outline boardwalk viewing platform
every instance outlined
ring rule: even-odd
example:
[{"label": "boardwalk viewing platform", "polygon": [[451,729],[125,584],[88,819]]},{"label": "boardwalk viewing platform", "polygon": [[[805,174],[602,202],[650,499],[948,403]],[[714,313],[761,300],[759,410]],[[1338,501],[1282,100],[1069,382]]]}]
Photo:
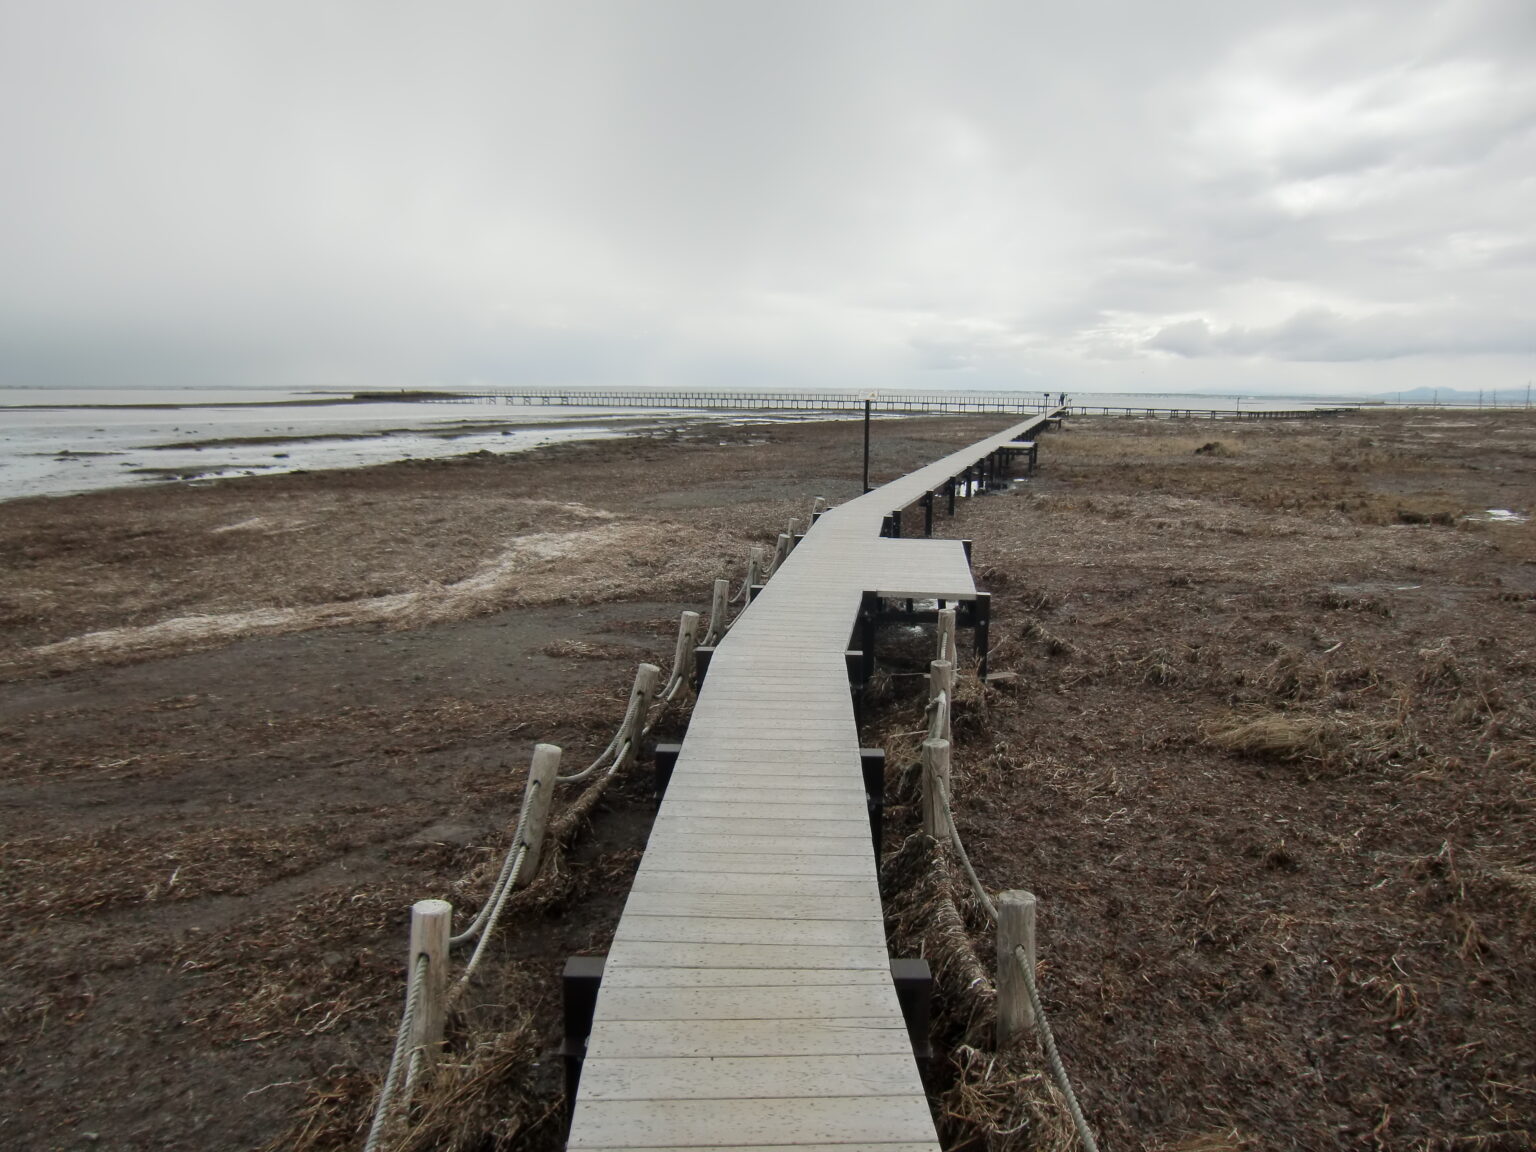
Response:
[{"label": "boardwalk viewing platform", "polygon": [[975,464],[1011,449],[1058,413],[1053,409],[822,514],[716,649],[603,971],[567,1146],[573,1149],[836,1148],[908,1152],[939,1147],[890,968],[846,653],[867,595],[974,602],[978,596],[964,547],[959,541],[890,538],[889,514],[917,503]]}]

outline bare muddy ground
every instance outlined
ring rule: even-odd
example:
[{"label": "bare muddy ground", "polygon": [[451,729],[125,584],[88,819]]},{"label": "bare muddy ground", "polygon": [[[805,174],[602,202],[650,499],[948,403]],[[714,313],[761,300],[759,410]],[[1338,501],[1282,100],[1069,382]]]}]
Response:
[{"label": "bare muddy ground", "polygon": [[[1110,1148],[1529,1149],[1536,1123],[1536,538],[1529,523],[1490,523],[1488,508],[1529,514],[1536,503],[1536,423],[1526,414],[1383,414],[1270,426],[1075,420],[1042,442],[1042,474],[1020,491],[975,500],[944,530],[975,538],[979,583],[995,591],[992,666],[1018,678],[960,698],[954,788],[964,840],[988,887],[1032,889],[1040,898],[1040,980],[1058,1038],[1087,1112]],[[1033,1066],[993,1071],[1017,1087],[990,1100],[976,1059],[948,1069],[949,1140],[955,1146],[1052,1144],[1051,1106]],[[887,731],[921,727],[911,700],[894,704]],[[959,1040],[961,998],[951,989],[946,1037]],[[979,952],[991,954],[985,927],[972,921]]]}]

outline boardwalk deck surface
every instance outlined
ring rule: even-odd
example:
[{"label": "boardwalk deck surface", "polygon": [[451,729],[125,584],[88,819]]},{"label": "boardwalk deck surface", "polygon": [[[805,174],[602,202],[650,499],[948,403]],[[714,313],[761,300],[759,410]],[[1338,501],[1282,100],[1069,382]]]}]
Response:
[{"label": "boardwalk deck surface", "polygon": [[597,1003],[568,1144],[570,1149],[877,1149],[881,1152],[937,1152],[938,1142],[890,974],[845,654],[863,594],[964,600],[977,595],[962,545],[954,541],[880,538],[882,519],[1044,421],[1038,416],[824,514],[718,646],[610,951]]}]

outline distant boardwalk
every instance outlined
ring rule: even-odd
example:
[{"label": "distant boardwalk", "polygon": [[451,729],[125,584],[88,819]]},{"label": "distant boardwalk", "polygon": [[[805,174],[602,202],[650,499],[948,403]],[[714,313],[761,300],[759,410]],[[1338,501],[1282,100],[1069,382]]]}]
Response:
[{"label": "distant boardwalk", "polygon": [[513,405],[703,410],[708,411],[808,411],[861,412],[867,400],[874,412],[885,414],[1012,414],[1045,413],[1064,406],[1078,413],[1180,418],[1307,418],[1355,411],[1351,408],[1272,406],[1273,402],[1235,400],[1229,397],[1210,397],[1208,404],[1178,406],[1110,405],[1091,400],[1067,405],[1064,393],[1001,391],[980,392],[883,390],[875,393],[831,390],[664,390],[641,388],[487,388],[472,392],[412,393],[414,399],[445,403],[493,400]]},{"label": "distant boardwalk", "polygon": [[938,1150],[936,1135],[890,972],[845,652],[864,594],[966,601],[978,595],[960,542],[880,537],[884,519],[1046,421],[1043,414],[824,514],[732,628],[713,656],[679,757],[607,958],[567,1146],[573,1149],[878,1148],[885,1152]]},{"label": "distant boardwalk", "polygon": [[1057,407],[1057,394],[1006,392],[983,393],[882,391],[877,393],[829,390],[813,391],[787,390],[661,390],[641,388],[584,389],[493,388],[435,398],[446,400],[499,400],[511,404],[550,406],[631,407],[736,411],[861,411],[868,399],[874,411],[882,413],[979,413],[1022,414],[1043,412]]}]

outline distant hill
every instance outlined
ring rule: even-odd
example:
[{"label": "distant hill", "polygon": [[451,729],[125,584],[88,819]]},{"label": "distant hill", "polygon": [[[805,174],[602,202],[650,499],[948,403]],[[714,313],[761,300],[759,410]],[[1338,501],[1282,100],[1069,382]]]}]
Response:
[{"label": "distant hill", "polygon": [[1482,404],[1489,406],[1524,406],[1531,395],[1531,390],[1526,386],[1508,388],[1475,390],[1469,389],[1419,387],[1398,392],[1391,391],[1374,393],[1372,398],[1384,401],[1421,404],[1437,402],[1444,405],[1463,406]]}]

